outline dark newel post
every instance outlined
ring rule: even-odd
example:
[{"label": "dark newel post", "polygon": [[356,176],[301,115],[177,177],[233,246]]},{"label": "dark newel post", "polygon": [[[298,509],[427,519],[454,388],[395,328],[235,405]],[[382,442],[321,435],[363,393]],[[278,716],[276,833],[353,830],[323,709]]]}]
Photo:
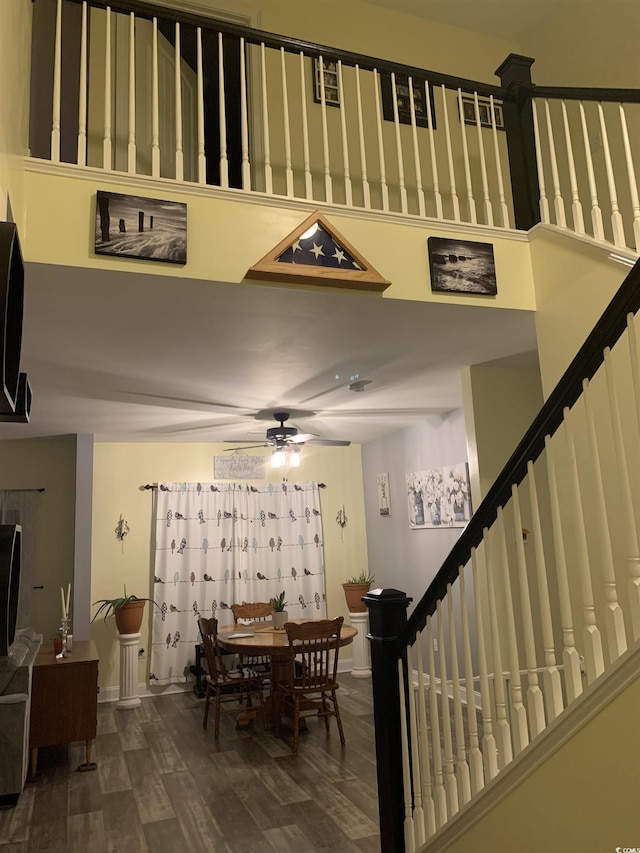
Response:
[{"label": "dark newel post", "polygon": [[508,151],[516,229],[528,230],[540,221],[539,200],[539,188],[535,149],[534,127],[533,123],[531,66],[535,60],[531,58],[511,53],[494,73],[500,78],[501,86],[515,96],[515,102],[505,100],[503,110]]},{"label": "dark newel post", "polygon": [[370,631],[368,637],[370,641],[376,749],[381,849],[385,853],[401,853],[405,852],[403,785],[400,716],[400,697],[398,677],[398,660],[395,650],[395,641],[407,624],[407,607],[412,600],[403,592],[392,589],[377,589],[369,592],[363,599],[368,607]]}]

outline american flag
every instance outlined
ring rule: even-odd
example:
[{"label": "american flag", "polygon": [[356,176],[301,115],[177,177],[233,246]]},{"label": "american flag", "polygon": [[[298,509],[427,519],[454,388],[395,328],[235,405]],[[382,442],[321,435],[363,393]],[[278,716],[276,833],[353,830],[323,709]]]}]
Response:
[{"label": "american flag", "polygon": [[320,223],[317,223],[299,237],[277,258],[278,263],[297,264],[356,270],[362,269],[349,252],[339,243],[331,235]]}]

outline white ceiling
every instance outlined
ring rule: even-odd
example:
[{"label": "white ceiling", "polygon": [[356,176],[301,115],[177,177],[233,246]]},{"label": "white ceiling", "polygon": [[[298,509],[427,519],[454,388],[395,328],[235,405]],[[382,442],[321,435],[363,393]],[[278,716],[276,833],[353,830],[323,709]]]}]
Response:
[{"label": "white ceiling", "polygon": [[[533,313],[491,308],[400,301],[351,292],[287,289],[274,286],[177,279],[140,272],[136,274],[27,264],[25,314],[21,370],[27,371],[34,395],[31,424],[0,424],[0,437],[6,439],[86,432],[95,434],[97,440],[183,441],[262,440],[273,409],[288,408],[298,429],[327,438],[365,442],[461,404],[460,370],[463,366],[529,352],[535,349]],[[351,376],[372,380],[362,394],[348,390]]]}]

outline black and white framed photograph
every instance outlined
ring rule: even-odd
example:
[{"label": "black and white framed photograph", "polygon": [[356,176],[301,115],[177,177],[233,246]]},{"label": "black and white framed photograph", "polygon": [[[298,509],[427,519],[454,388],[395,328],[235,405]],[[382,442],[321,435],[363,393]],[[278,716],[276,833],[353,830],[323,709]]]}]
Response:
[{"label": "black and white framed photograph", "polygon": [[387,517],[391,515],[389,483],[389,474],[387,472],[377,474],[378,504],[379,514],[382,516]]},{"label": "black and white framed photograph", "polygon": [[[429,119],[425,87],[425,81],[412,78],[411,82],[412,86],[416,127],[436,127],[436,120],[432,86],[429,89],[429,96],[431,107],[431,115]],[[398,114],[398,122],[411,125],[411,100],[408,77],[400,75],[395,75],[395,85]],[[383,118],[388,121],[394,121],[394,110],[391,74],[380,74]]]},{"label": "black and white framed photograph", "polygon": [[159,261],[185,265],[187,260],[187,205],[182,203],[121,194],[98,190],[96,204],[95,253],[100,254]]},{"label": "black and white framed photograph", "polygon": [[[325,103],[330,106],[340,107],[340,98],[338,78],[338,69],[337,62],[323,57],[323,69],[324,91]],[[318,103],[322,103],[322,90],[319,59],[314,59],[314,101]]]},{"label": "black and white framed photograph", "polygon": [[[489,99],[483,98],[478,98],[478,116],[481,127],[492,128],[491,103]],[[462,110],[465,124],[472,125],[476,125],[475,101],[473,96],[462,94]],[[502,104],[494,99],[493,106],[493,112],[495,119],[496,130],[504,130],[504,122]]]},{"label": "black and white framed photograph", "polygon": [[497,295],[497,285],[493,244],[436,237],[429,237],[427,242],[432,291],[448,293],[457,292],[470,294]]}]

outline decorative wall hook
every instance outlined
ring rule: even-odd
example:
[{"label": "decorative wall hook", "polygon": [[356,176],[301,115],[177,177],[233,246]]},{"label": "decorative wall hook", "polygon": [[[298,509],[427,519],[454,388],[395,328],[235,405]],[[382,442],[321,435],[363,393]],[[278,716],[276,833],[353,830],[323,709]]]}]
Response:
[{"label": "decorative wall hook", "polygon": [[128,524],[121,514],[119,521],[115,529],[116,538],[120,541],[123,541],[126,535],[130,532],[130,528]]}]

